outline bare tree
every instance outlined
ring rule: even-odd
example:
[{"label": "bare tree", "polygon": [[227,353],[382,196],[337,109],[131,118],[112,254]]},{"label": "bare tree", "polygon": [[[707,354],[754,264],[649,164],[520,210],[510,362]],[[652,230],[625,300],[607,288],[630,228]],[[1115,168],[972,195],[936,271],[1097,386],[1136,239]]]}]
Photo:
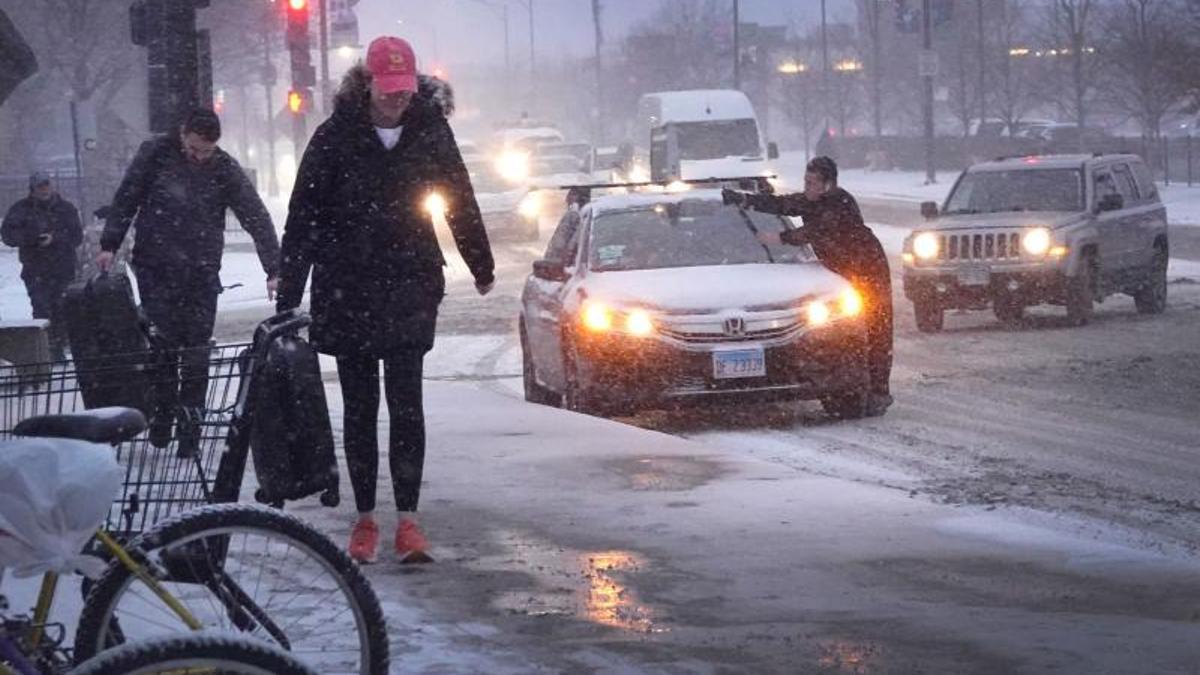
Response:
[{"label": "bare tree", "polygon": [[995,47],[994,71],[992,98],[997,117],[1003,120],[1007,129],[1014,129],[1034,105],[1033,93],[1032,53],[1030,49],[1029,11],[1026,0],[999,0],[996,4],[998,14],[996,26],[997,43]]},{"label": "bare tree", "polygon": [[1103,90],[1106,101],[1139,122],[1145,136],[1153,139],[1160,137],[1162,118],[1186,94],[1186,85],[1176,72],[1181,55],[1186,54],[1188,28],[1182,4],[1174,0],[1122,0],[1115,5],[1107,8],[1102,20],[1104,39],[1099,48],[1105,67]]},{"label": "bare tree", "polygon": [[1046,11],[1046,20],[1042,34],[1049,77],[1045,78],[1044,96],[1055,102],[1064,115],[1074,120],[1081,128],[1086,126],[1092,96],[1099,73],[1101,62],[1096,56],[1097,20],[1098,0],[1052,0]]}]

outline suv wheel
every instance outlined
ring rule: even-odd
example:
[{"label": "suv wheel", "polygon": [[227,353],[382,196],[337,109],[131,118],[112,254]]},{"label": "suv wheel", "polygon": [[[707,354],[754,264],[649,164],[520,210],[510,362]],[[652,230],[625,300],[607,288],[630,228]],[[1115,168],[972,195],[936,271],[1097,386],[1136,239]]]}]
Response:
[{"label": "suv wheel", "polygon": [[869,398],[869,394],[865,389],[845,392],[824,396],[820,399],[822,406],[826,413],[833,417],[845,420],[861,419],[866,415]]},{"label": "suv wheel", "polygon": [[1086,325],[1092,317],[1096,292],[1097,269],[1097,261],[1094,253],[1087,253],[1081,261],[1078,275],[1067,280],[1066,307],[1068,320],[1072,325]]},{"label": "suv wheel", "polygon": [[925,333],[934,333],[942,330],[944,323],[944,310],[936,304],[930,301],[914,300],[913,303],[915,319],[918,330]]},{"label": "suv wheel", "polygon": [[1005,324],[1017,324],[1023,319],[1025,307],[1023,303],[1013,300],[998,300],[993,303],[993,310],[998,320]]},{"label": "suv wheel", "polygon": [[1167,276],[1168,254],[1166,248],[1161,245],[1156,245],[1154,255],[1149,267],[1147,278],[1144,285],[1134,294],[1135,305],[1139,313],[1146,314],[1158,314],[1165,311],[1167,295]]},{"label": "suv wheel", "polygon": [[535,369],[527,342],[526,333],[523,325],[520,331],[520,338],[522,353],[522,371],[524,390],[524,397],[527,402],[555,407],[561,407],[563,397],[537,382]]}]

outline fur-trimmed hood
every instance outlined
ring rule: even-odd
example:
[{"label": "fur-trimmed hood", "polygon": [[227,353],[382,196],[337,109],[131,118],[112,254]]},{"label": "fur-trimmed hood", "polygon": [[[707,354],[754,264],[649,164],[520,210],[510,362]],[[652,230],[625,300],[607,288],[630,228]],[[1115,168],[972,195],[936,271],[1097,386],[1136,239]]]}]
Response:
[{"label": "fur-trimmed hood", "polygon": [[[343,78],[335,98],[335,115],[348,115],[357,116],[365,113],[369,100],[369,89],[372,76],[364,64],[358,64],[350,69]],[[453,113],[455,108],[453,88],[448,82],[429,75],[421,74],[418,78],[418,91],[413,101],[412,108],[438,114],[448,119]]]}]

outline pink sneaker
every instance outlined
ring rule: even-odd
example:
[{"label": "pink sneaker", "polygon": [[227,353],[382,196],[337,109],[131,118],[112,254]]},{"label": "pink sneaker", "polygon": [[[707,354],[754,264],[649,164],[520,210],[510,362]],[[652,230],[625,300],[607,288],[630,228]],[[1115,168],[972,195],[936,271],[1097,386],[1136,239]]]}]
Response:
[{"label": "pink sneaker", "polygon": [[350,537],[349,554],[355,561],[365,564],[373,563],[376,559],[379,540],[379,527],[374,521],[360,521],[355,524]]},{"label": "pink sneaker", "polygon": [[401,563],[426,563],[433,562],[432,557],[427,554],[428,543],[424,534],[416,523],[407,519],[402,519],[398,525],[395,537],[394,547]]}]

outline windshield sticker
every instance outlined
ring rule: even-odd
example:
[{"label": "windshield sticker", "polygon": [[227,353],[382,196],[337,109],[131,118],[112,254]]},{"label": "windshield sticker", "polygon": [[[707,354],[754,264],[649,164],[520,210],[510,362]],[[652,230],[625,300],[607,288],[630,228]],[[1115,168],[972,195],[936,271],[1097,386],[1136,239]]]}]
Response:
[{"label": "windshield sticker", "polygon": [[624,253],[627,247],[626,245],[606,245],[599,247],[597,253],[599,261],[603,265],[620,261],[624,257]]}]

